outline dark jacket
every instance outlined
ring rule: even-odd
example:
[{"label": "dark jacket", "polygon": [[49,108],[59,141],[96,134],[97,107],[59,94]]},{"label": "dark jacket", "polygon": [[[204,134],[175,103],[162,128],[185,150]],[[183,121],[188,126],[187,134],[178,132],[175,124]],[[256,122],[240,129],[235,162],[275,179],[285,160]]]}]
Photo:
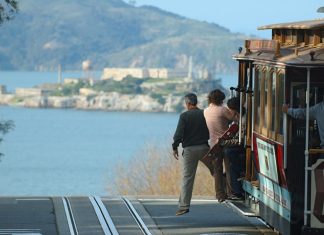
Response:
[{"label": "dark jacket", "polygon": [[176,131],[173,138],[175,142],[171,145],[175,151],[181,142],[183,148],[190,146],[192,146],[204,144],[208,144],[209,133],[204,116],[203,110],[196,108],[197,109],[192,109],[185,112],[181,114],[178,123]]}]

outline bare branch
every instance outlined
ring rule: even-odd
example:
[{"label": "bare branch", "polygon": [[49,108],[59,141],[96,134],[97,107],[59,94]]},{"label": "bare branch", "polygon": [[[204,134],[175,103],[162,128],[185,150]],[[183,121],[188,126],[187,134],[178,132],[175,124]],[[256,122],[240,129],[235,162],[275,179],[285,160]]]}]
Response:
[{"label": "bare branch", "polygon": [[11,20],[18,11],[18,1],[16,0],[0,0],[0,25],[6,21]]}]

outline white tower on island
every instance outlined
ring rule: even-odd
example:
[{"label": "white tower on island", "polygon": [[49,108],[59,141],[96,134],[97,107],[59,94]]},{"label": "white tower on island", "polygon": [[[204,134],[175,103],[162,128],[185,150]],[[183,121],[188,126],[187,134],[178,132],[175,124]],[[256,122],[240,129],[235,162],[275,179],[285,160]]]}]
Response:
[{"label": "white tower on island", "polygon": [[92,69],[92,65],[90,60],[84,60],[82,63],[82,70],[83,72],[82,77],[87,79],[91,79],[92,77],[91,71]]},{"label": "white tower on island", "polygon": [[58,67],[58,84],[61,85],[62,83],[62,73],[61,64],[59,64]]},{"label": "white tower on island", "polygon": [[193,80],[193,73],[192,69],[193,71],[192,56],[189,57],[188,66],[188,73],[187,78],[190,82],[191,81]]}]

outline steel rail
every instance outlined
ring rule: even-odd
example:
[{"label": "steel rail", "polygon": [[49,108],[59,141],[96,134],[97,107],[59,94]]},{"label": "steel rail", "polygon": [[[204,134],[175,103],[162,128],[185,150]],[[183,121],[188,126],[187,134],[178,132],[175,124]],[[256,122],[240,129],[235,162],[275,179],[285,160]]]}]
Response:
[{"label": "steel rail", "polygon": [[152,235],[151,233],[140,216],[137,212],[133,205],[132,204],[127,198],[123,197],[121,199],[123,200],[126,206],[140,228],[142,230],[143,234],[148,235]]},{"label": "steel rail", "polygon": [[101,226],[103,230],[105,235],[119,235],[119,234],[115,226],[107,209],[103,203],[100,197],[96,197],[90,196],[89,199],[94,209]]},{"label": "steel rail", "polygon": [[71,205],[67,197],[62,197],[62,199],[67,220],[70,232],[71,235],[78,235],[78,231],[77,228],[73,214]]}]

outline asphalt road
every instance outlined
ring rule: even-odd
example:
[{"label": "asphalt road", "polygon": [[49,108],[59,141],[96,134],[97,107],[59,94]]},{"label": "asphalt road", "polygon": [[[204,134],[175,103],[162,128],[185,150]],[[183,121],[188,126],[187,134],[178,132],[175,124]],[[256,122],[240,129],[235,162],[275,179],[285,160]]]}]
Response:
[{"label": "asphalt road", "polygon": [[164,199],[148,198],[142,199],[131,197],[85,197],[4,197],[0,198],[0,235],[7,234],[23,235],[24,234],[32,235],[47,234],[51,235],[62,234],[72,234],[97,235],[106,234],[135,235],[139,234],[172,235],[189,235],[193,234],[206,235],[260,235],[264,234],[271,235],[276,233],[256,217],[243,215],[231,202],[219,203],[215,200],[193,200],[189,213],[179,216],[174,215],[177,209],[177,199]]}]

